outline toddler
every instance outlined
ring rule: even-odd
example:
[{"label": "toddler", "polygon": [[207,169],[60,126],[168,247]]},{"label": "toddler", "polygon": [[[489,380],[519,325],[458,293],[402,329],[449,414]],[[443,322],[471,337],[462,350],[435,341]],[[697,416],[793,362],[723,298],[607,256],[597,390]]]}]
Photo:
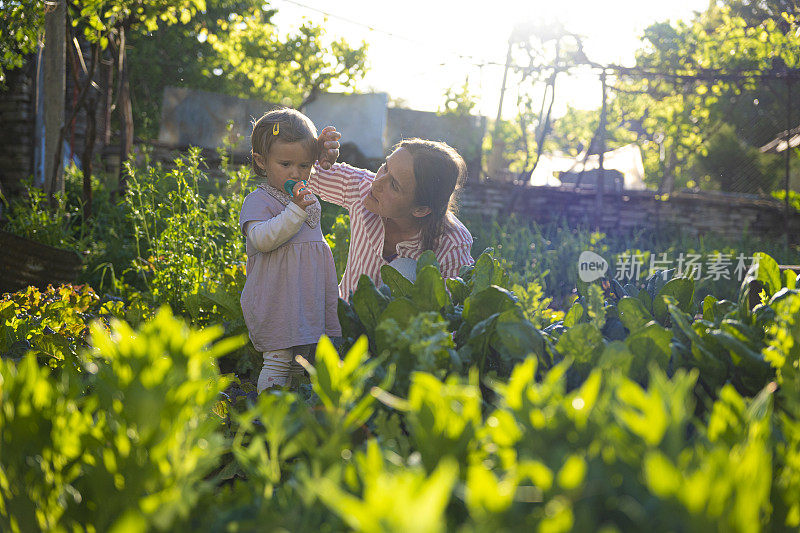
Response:
[{"label": "toddler", "polygon": [[[337,315],[338,296],[337,279],[332,253],[320,229],[321,203],[304,187],[319,153],[316,129],[309,118],[294,109],[277,109],[267,113],[254,123],[251,139],[253,168],[264,181],[245,198],[240,215],[239,226],[246,237],[247,277],[241,297],[241,304],[249,336],[256,349],[263,353],[263,366],[256,385],[259,393],[268,388],[287,386],[292,378],[302,374],[302,367],[294,360],[295,354],[312,359],[316,342],[322,334],[333,337],[342,335]],[[297,182],[288,194],[284,186],[290,180]]]}]

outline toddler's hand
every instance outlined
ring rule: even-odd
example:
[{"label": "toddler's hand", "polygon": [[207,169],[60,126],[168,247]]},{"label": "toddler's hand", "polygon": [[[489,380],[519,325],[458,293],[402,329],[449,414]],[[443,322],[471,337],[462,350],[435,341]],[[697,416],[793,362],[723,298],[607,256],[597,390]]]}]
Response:
[{"label": "toddler's hand", "polygon": [[337,132],[333,126],[328,126],[323,129],[318,138],[319,156],[318,160],[321,167],[326,170],[331,168],[338,158],[340,145],[339,140],[341,137],[341,133]]},{"label": "toddler's hand", "polygon": [[304,209],[315,202],[315,196],[307,189],[305,181],[298,181],[293,188],[293,195],[291,201],[299,207]]}]

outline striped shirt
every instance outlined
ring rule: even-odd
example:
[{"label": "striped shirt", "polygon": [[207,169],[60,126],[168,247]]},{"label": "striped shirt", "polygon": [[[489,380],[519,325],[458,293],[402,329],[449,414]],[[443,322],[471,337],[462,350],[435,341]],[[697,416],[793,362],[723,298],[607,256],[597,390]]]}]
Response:
[{"label": "striped shirt", "polygon": [[[377,286],[381,283],[380,268],[389,262],[383,256],[385,230],[380,216],[366,209],[363,202],[370,190],[375,174],[367,170],[355,168],[343,163],[337,163],[328,171],[316,164],[308,183],[309,189],[325,201],[347,208],[349,212],[351,233],[347,265],[339,286],[339,296],[347,300],[356,287],[361,274],[367,274]],[[473,240],[471,234],[455,216],[449,215],[442,234],[436,244],[435,254],[443,276],[451,278],[456,277],[461,266],[475,263],[470,253]],[[418,260],[423,252],[420,232],[413,239],[398,243],[396,247],[397,256]]]}]

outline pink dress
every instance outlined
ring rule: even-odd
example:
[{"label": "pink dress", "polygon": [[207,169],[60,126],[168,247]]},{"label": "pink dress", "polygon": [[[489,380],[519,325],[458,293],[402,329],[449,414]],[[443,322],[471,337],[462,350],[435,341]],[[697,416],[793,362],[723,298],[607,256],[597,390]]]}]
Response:
[{"label": "pink dress", "polygon": [[[316,343],[323,334],[333,337],[342,335],[337,314],[338,298],[337,277],[332,253],[317,222],[313,227],[305,221],[298,232],[282,245],[269,252],[260,252],[246,239],[247,277],[240,301],[251,341],[258,351],[263,352]],[[268,220],[280,214],[286,206],[265,190],[258,189],[245,198],[240,215],[239,225],[243,232],[246,222]]]}]

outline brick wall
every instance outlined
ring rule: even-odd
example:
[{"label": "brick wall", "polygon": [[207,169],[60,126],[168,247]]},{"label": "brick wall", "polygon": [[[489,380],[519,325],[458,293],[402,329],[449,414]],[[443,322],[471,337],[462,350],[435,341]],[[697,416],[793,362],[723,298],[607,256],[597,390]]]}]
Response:
[{"label": "brick wall", "polygon": [[[23,67],[6,72],[8,76],[7,88],[0,91],[0,186],[4,194],[12,196],[19,192],[24,181],[33,175],[34,169],[36,94],[36,54],[29,56]],[[80,159],[83,153],[87,120],[85,111],[81,109],[67,135],[65,141],[70,147],[62,151],[62,157],[66,159],[71,155]],[[67,64],[65,96],[65,121],[70,114],[78,95],[68,60]],[[97,112],[97,137],[95,148],[96,155],[102,152],[103,110],[101,96]],[[86,64],[90,62],[90,50],[88,44],[81,42]],[[100,67],[95,81],[100,83]],[[82,81],[84,76],[80,73]]]},{"label": "brick wall", "polygon": [[33,61],[29,61],[26,67],[8,72],[7,90],[0,92],[0,187],[5,195],[13,195],[20,189],[21,182],[33,174],[35,116],[34,111],[35,85],[34,80]]},{"label": "brick wall", "polygon": [[[624,191],[623,194],[605,193],[598,227],[603,232],[625,234],[643,230],[666,231],[681,229],[692,234],[738,237],[745,231],[752,235],[775,237],[783,235],[786,225],[783,203],[773,198],[712,192],[693,193],[689,192],[678,192],[662,199],[653,191]],[[462,191],[459,200],[460,210],[492,216],[517,213],[541,223],[566,221],[569,226],[585,225],[593,227],[596,220],[596,193],[592,190],[577,191],[547,187],[528,187],[505,183],[468,183]],[[800,215],[792,210],[789,221],[789,235],[791,243],[800,243]]]}]

